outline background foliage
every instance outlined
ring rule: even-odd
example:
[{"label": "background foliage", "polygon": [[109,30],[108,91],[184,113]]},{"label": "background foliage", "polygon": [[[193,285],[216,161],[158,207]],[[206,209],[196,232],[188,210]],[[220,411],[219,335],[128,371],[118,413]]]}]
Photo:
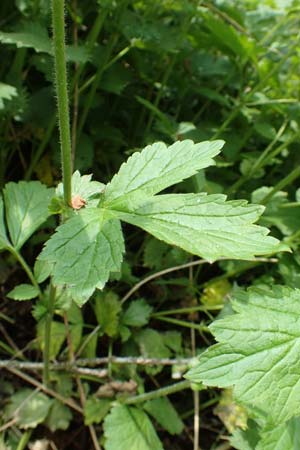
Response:
[{"label": "background foliage", "polygon": [[[106,290],[97,292],[89,304],[80,309],[62,292],[56,305],[50,354],[52,359],[59,359],[113,355],[158,358],[191,358],[215,342],[207,327],[218,314],[223,318],[232,312],[228,297],[250,301],[257,289],[266,289],[271,298],[270,285],[283,284],[291,288],[300,288],[299,228],[300,122],[299,91],[299,1],[256,1],[128,0],[72,0],[67,3],[68,63],[74,169],[84,173],[93,173],[96,180],[106,183],[133,152],[158,140],[170,144],[188,138],[197,143],[208,139],[224,139],[226,143],[214,166],[202,170],[167,192],[227,194],[230,200],[243,198],[266,207],[259,225],[270,227],[272,235],[290,246],[292,253],[278,253],[274,259],[254,261],[222,261],[212,264],[196,264],[159,276],[162,270],[191,263],[193,258],[183,250],[163,243],[128,224],[123,227],[127,253],[120,272],[116,272]],[[39,391],[15,369],[1,371],[1,409],[5,410],[0,423],[2,447],[19,450],[43,438],[60,449],[88,448],[92,445],[89,427],[93,427],[106,449],[131,448],[147,449],[194,448],[199,435],[201,449],[298,449],[297,418],[291,418],[287,424],[266,425],[248,418],[245,410],[233,400],[231,390],[206,389],[199,383],[197,391],[185,391],[135,404],[130,402],[139,395],[170,384],[170,378],[180,379],[188,366],[122,365],[111,363],[104,378],[92,372],[74,374],[52,371],[52,388],[60,397]],[[0,5],[1,66],[0,71],[0,182],[6,207],[6,220],[13,245],[31,265],[57,224],[52,216],[44,223],[49,212],[37,208],[36,225],[17,229],[16,210],[6,205],[22,204],[21,217],[26,221],[26,205],[35,206],[51,197],[52,189],[60,179],[60,162],[53,80],[53,62],[49,2],[45,0],[3,0]],[[2,292],[0,334],[1,359],[39,360],[43,349],[46,306],[42,301],[16,303],[8,299],[25,300],[39,297],[21,270],[19,255],[4,251],[0,256]],[[238,309],[234,321],[240,334],[250,318]],[[33,273],[41,284],[47,277],[47,268],[36,262]],[[18,201],[13,181],[32,180]],[[0,226],[0,246],[5,251],[10,246],[2,219]],[[84,399],[83,412],[63,402],[61,398]],[[288,311],[282,311],[280,323],[284,330],[290,329]],[[114,431],[115,424],[126,421],[126,429],[118,433]],[[149,282],[136,289],[138,281],[153,275]],[[221,335],[227,332],[226,319],[219,326]],[[125,400],[124,404],[111,406],[116,397]],[[252,286],[249,297],[239,290]],[[283,296],[296,302],[288,289]],[[253,322],[256,326],[257,311],[253,309]],[[273,416],[282,410],[279,401]],[[194,427],[200,414],[200,430]],[[297,349],[297,331],[292,346]],[[42,189],[40,182],[50,187]]]}]

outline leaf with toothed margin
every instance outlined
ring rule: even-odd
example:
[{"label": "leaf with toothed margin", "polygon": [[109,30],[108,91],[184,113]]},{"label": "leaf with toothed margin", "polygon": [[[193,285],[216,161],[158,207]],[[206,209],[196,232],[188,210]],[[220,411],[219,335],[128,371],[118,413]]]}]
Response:
[{"label": "leaf with toothed margin", "polygon": [[137,208],[118,211],[111,211],[116,217],[129,223],[140,227],[162,241],[175,245],[190,253],[200,256],[210,261],[222,258],[245,259],[251,259],[256,255],[268,254],[281,250],[287,250],[288,246],[282,246],[277,239],[268,236],[268,229],[253,224],[260,216],[264,210],[263,206],[250,204],[243,200],[227,201],[225,195],[187,194],[172,194],[168,195],[160,195],[144,200],[144,204]]},{"label": "leaf with toothed margin", "polygon": [[118,173],[114,176],[112,180],[106,187],[104,197],[104,203],[111,209],[115,208],[119,209],[131,207],[136,207],[145,201],[145,198],[156,194],[164,189],[196,174],[199,170],[215,164],[212,158],[218,155],[224,144],[223,140],[211,141],[206,141],[196,144],[190,140],[184,140],[175,143],[168,147],[162,142],[156,143],[148,146],[139,153],[134,153],[121,167]]},{"label": "leaf with toothed margin", "polygon": [[45,261],[52,266],[52,274],[54,286],[66,286],[70,295],[77,304],[81,305],[85,303],[93,293],[96,288],[102,289],[109,278],[110,272],[116,272],[120,270],[124,248],[124,242],[120,222],[115,219],[106,218],[105,211],[98,208],[89,208],[81,211],[66,222],[58,227],[55,233],[46,244],[38,258],[41,261]]},{"label": "leaf with toothed margin", "polygon": [[236,313],[214,322],[210,328],[218,343],[207,350],[200,356],[199,363],[186,374],[187,378],[194,382],[202,382],[206,385],[222,387],[234,386],[234,394],[237,400],[259,412],[269,424],[275,425],[285,422],[294,416],[300,415],[300,310],[300,290],[279,286],[262,288],[254,287],[245,292],[241,290],[237,293],[232,305]]},{"label": "leaf with toothed margin", "polygon": [[[71,183],[72,197],[76,196],[80,196],[86,203],[86,208],[92,207],[96,207],[99,202],[100,194],[104,190],[105,186],[104,184],[97,181],[92,180],[92,175],[81,175],[79,171],[75,171],[72,176]],[[57,187],[55,192],[56,196],[63,199],[64,194],[63,187],[63,183],[59,183]]]}]

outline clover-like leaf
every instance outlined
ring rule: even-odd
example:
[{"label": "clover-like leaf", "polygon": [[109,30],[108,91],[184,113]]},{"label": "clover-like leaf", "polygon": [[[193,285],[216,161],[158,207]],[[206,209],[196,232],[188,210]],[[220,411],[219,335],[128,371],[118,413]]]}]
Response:
[{"label": "clover-like leaf", "polygon": [[148,416],[141,410],[135,407],[129,407],[125,405],[115,405],[112,409],[109,415],[105,417],[104,426],[104,432],[106,439],[105,450],[163,450],[162,445]]},{"label": "clover-like leaf", "polygon": [[38,259],[53,265],[52,271],[53,281],[56,286],[65,286],[68,290],[69,295],[80,305],[86,302],[93,293],[96,288],[101,289],[103,288],[109,277],[110,272],[116,272],[120,270],[124,248],[124,242],[120,222],[114,219],[110,220],[105,217],[105,211],[98,208],[83,209],[83,210],[63,224],[58,227],[56,232],[47,243]]},{"label": "clover-like leaf", "polygon": [[195,174],[201,169],[205,168],[214,164],[213,157],[219,153],[225,142],[220,140],[214,141],[206,141],[196,144],[190,140],[183,141],[179,141],[168,147],[163,143],[159,142],[148,146],[140,153],[135,153],[123,164],[118,172],[107,186],[105,192],[105,203],[111,208],[136,207],[145,201],[145,197],[153,195],[172,185],[177,183]]},{"label": "clover-like leaf", "polygon": [[207,385],[223,387],[234,386],[234,394],[238,400],[260,412],[271,423],[276,424],[284,422],[293,417],[300,414],[300,314],[299,310],[300,298],[300,290],[286,287],[276,286],[262,289],[254,287],[245,292],[240,292],[233,303],[233,307],[236,313],[214,322],[210,328],[219,343],[211,347],[200,356],[199,363],[187,373],[186,377],[195,382],[202,382]]},{"label": "clover-like leaf", "polygon": [[170,244],[175,245],[190,253],[198,255],[211,261],[221,258],[250,259],[257,255],[265,254],[288,248],[280,245],[278,240],[267,235],[269,229],[252,224],[259,218],[263,211],[263,206],[248,204],[245,200],[227,201],[225,195],[187,194],[156,195],[137,208],[132,210],[115,212],[117,217],[132,224],[140,227],[157,238]]},{"label": "clover-like leaf", "polygon": [[4,192],[4,197],[6,212],[6,218],[10,236],[13,244],[18,251],[29,237],[45,222],[49,215],[48,206],[50,200],[53,194],[54,190],[48,188],[38,181],[31,181],[29,182],[21,181],[17,183],[10,182],[5,185]]}]

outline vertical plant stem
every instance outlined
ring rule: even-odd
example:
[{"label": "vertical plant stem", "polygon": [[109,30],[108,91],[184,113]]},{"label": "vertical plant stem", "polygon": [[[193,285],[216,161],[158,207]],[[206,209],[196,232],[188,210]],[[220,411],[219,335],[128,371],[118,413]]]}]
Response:
[{"label": "vertical plant stem", "polygon": [[71,200],[71,187],[72,165],[72,154],[71,147],[70,124],[67,85],[66,61],[65,48],[64,2],[65,0],[52,0],[52,14],[53,36],[55,67],[55,73],[57,100],[58,109],[59,127],[61,146],[61,153],[64,195],[65,204],[70,206]]},{"label": "vertical plant stem", "polygon": [[26,447],[30,439],[33,429],[28,429],[30,430],[25,431],[22,436],[18,444],[17,449],[18,450],[24,450]]},{"label": "vertical plant stem", "polygon": [[48,309],[45,321],[45,329],[44,356],[43,354],[44,359],[43,382],[45,386],[49,387],[50,371],[50,356],[51,334],[51,326],[53,317],[55,300],[56,290],[52,283],[50,285],[50,289],[48,301]]}]

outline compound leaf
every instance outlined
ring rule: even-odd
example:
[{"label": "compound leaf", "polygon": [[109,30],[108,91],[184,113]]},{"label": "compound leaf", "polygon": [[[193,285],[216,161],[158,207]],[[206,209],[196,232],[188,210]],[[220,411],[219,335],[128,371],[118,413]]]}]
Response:
[{"label": "compound leaf", "polygon": [[123,164],[118,172],[107,186],[105,192],[105,203],[111,208],[120,208],[135,207],[145,201],[145,196],[151,196],[176,183],[197,173],[199,170],[214,164],[213,157],[219,153],[225,142],[220,140],[214,141],[205,141],[201,143],[195,144],[190,140],[185,140],[179,141],[168,147],[163,143],[159,142],[148,146],[140,153],[135,153]]},{"label": "compound leaf", "polygon": [[110,413],[106,418],[104,422],[104,431],[106,439],[105,450],[163,450],[162,445],[147,415],[140,409],[133,407],[128,407],[124,405],[115,405],[112,409]]},{"label": "compound leaf", "polygon": [[171,194],[152,197],[141,206],[128,212],[122,211],[116,212],[117,217],[142,228],[157,238],[170,244],[178,246],[186,251],[200,256],[211,261],[221,258],[250,259],[257,255],[266,254],[285,249],[285,247],[280,247],[278,240],[267,235],[269,231],[265,228],[252,224],[259,218],[263,211],[263,207],[258,205],[248,205],[245,200],[230,201],[226,202],[226,197],[222,195],[190,194]]},{"label": "compound leaf", "polygon": [[233,302],[233,307],[236,313],[214,322],[210,327],[218,342],[201,355],[198,365],[191,369],[185,376],[195,382],[202,382],[207,385],[223,387],[234,386],[234,394],[239,401],[261,412],[270,423],[277,424],[284,422],[293,417],[300,414],[300,362],[299,358],[300,346],[300,316],[299,312],[300,290],[286,287],[276,286],[272,288],[251,288],[246,292],[239,292]]},{"label": "compound leaf", "polygon": [[4,198],[5,202],[7,223],[12,243],[18,251],[29,237],[45,222],[49,215],[48,206],[50,200],[53,194],[53,189],[50,189],[38,181],[31,181],[29,182],[21,181],[17,183],[10,182],[5,185],[4,192]]},{"label": "compound leaf", "polygon": [[66,286],[71,297],[80,305],[86,302],[93,293],[96,288],[101,289],[103,288],[109,277],[110,272],[116,272],[120,270],[124,248],[124,242],[120,224],[118,220],[108,220],[105,216],[105,212],[97,208],[82,209],[83,210],[63,224],[58,227],[56,232],[47,243],[44,248],[38,259],[53,264],[52,269],[53,283],[58,286]]}]

